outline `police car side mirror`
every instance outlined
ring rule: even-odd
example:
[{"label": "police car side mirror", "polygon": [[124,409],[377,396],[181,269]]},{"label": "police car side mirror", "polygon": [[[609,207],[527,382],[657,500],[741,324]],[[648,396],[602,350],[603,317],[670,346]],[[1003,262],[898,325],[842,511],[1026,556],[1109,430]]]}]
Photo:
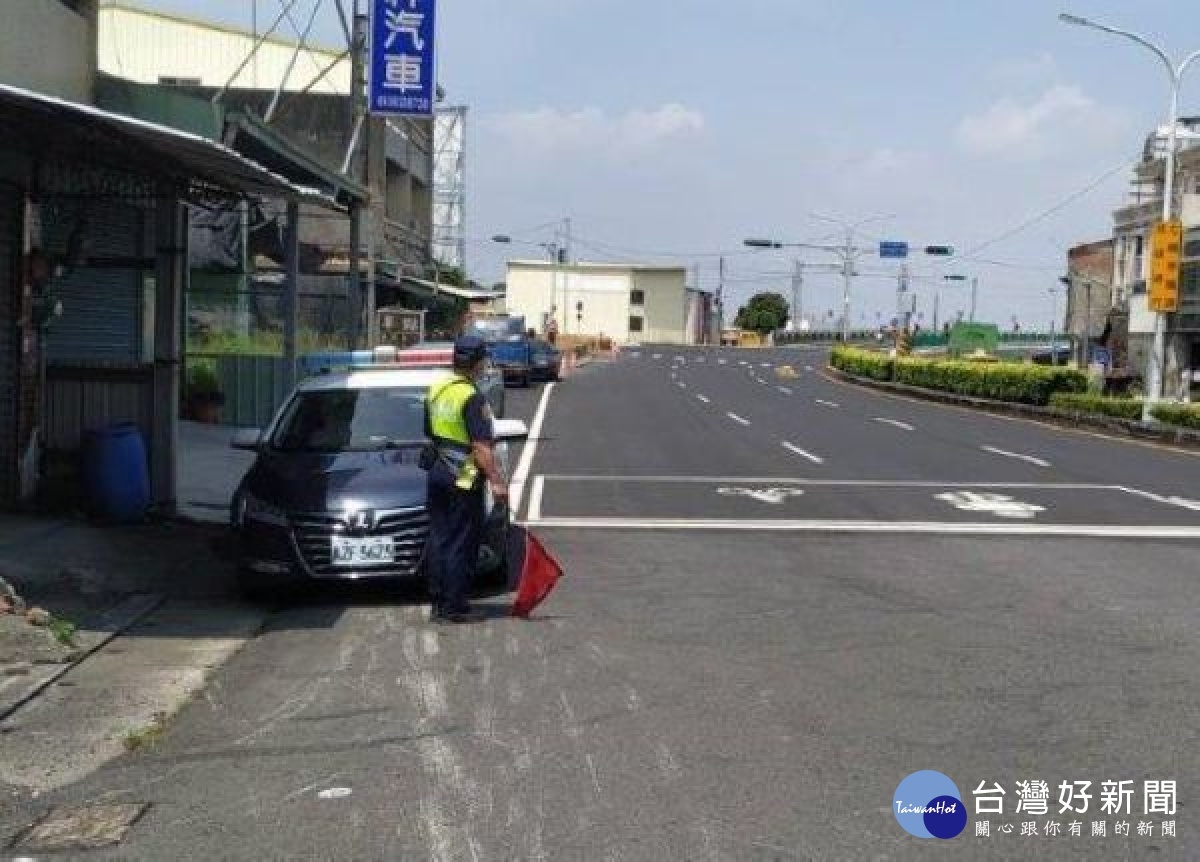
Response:
[{"label": "police car side mirror", "polygon": [[524,421],[512,419],[494,419],[493,424],[494,436],[498,442],[522,442],[528,439],[529,431]]},{"label": "police car side mirror", "polygon": [[260,429],[255,428],[251,429],[239,429],[233,436],[230,443],[231,448],[246,451],[258,451],[262,442],[262,433]]}]

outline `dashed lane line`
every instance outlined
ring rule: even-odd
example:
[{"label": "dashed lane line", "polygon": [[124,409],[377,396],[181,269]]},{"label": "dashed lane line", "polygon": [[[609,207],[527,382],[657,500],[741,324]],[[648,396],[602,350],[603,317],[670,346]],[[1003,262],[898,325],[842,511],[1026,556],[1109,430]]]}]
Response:
[{"label": "dashed lane line", "polygon": [[910,432],[915,430],[914,426],[908,423],[893,419],[881,417],[874,417],[872,421],[883,424],[886,424]]},{"label": "dashed lane line", "polygon": [[711,400],[707,396],[700,394],[696,395],[697,400],[698,400],[705,404],[710,404]]},{"label": "dashed lane line", "polygon": [[787,387],[782,386],[778,386],[777,390],[783,394],[788,395],[793,395],[793,390]]},{"label": "dashed lane line", "polygon": [[789,442],[785,441],[781,445],[789,451],[816,464],[824,464],[824,459],[809,452]]},{"label": "dashed lane line", "polygon": [[750,421],[732,412],[727,412],[727,417],[743,426],[747,426],[752,425]]},{"label": "dashed lane line", "polygon": [[833,409],[840,409],[840,404],[830,401],[822,399],[815,399],[815,403]]},{"label": "dashed lane line", "polygon": [[995,455],[1022,461],[1043,468],[1048,468],[1052,466],[1048,461],[1034,456],[1008,451],[992,446],[983,446],[981,450]]}]

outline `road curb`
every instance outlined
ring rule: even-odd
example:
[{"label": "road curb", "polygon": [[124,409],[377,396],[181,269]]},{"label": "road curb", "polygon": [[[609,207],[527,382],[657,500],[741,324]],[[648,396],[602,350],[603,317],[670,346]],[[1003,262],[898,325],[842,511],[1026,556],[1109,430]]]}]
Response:
[{"label": "road curb", "polygon": [[975,409],[991,413],[1048,422],[1066,427],[1084,427],[1116,437],[1123,437],[1141,441],[1162,443],[1189,449],[1200,449],[1200,433],[1185,429],[1167,428],[1147,425],[1141,422],[1034,405],[999,401],[928,389],[887,381],[881,381],[850,374],[827,365],[825,372],[840,382],[928,401]]},{"label": "road curb", "polygon": [[16,693],[4,695],[0,699],[0,721],[4,721],[43,692],[48,687],[160,606],[165,600],[165,596],[158,594],[142,594],[131,596],[86,623],[86,629],[81,629],[78,635],[80,647],[72,660],[61,664],[37,666]]}]

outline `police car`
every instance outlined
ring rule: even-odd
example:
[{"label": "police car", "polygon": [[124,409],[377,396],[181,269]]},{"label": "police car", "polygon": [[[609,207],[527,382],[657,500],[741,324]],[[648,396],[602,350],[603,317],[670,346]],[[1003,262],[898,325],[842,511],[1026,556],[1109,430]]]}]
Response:
[{"label": "police car", "polygon": [[[290,585],[305,582],[422,576],[427,526],[425,472],[418,467],[418,454],[424,442],[424,399],[429,386],[449,374],[448,369],[417,362],[409,366],[391,363],[322,374],[301,382],[266,429],[239,431],[232,441],[234,448],[255,451],[258,457],[237,488],[231,504],[231,520],[238,539],[238,577],[243,590],[253,598],[265,598]],[[479,559],[479,574],[502,574],[508,509],[494,504],[489,492],[484,542]],[[508,446],[528,436],[524,421],[494,419],[498,458],[507,473]]]}]

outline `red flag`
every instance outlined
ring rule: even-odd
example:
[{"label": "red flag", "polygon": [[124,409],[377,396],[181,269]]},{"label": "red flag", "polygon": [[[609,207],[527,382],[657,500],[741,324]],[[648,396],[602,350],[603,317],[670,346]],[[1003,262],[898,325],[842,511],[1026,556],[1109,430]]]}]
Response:
[{"label": "red flag", "polygon": [[512,525],[508,533],[510,588],[515,580],[516,595],[511,610],[512,617],[528,618],[533,610],[544,601],[563,575],[562,567],[546,550],[533,534],[523,527]]}]

